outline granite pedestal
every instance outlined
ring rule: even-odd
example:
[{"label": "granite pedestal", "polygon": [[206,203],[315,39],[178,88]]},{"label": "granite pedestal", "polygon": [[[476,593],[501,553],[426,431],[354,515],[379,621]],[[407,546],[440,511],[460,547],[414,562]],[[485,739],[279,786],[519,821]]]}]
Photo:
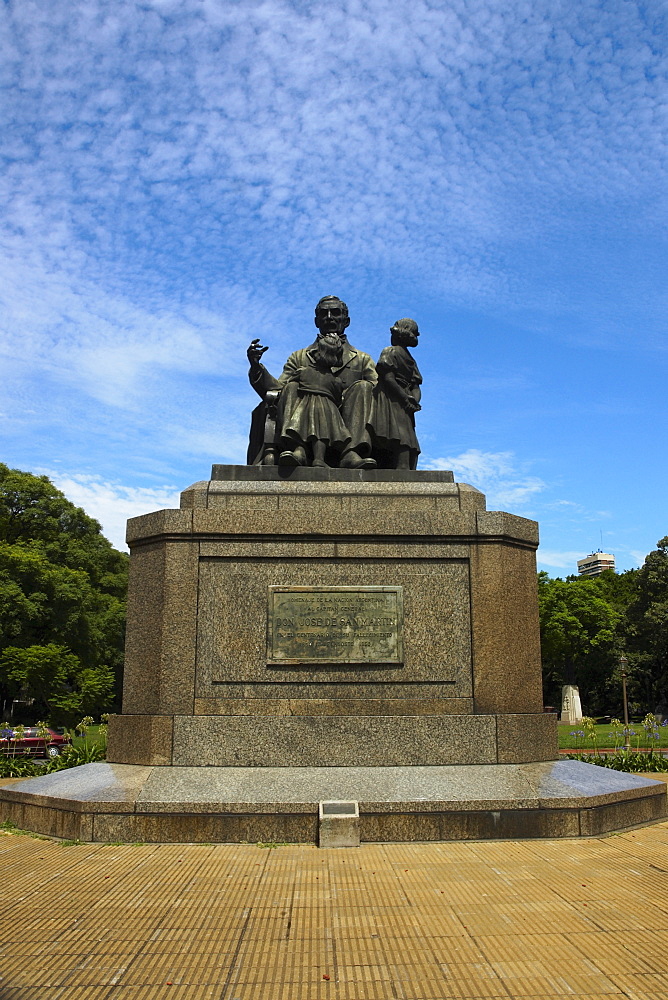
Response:
[{"label": "granite pedestal", "polygon": [[[454,837],[579,835],[633,824],[665,815],[665,786],[582,764],[559,771],[555,717],[542,711],[535,554],[538,541],[536,522],[486,509],[484,495],[445,472],[405,472],[234,466],[213,466],[212,478],[183,491],[180,510],[163,510],[128,521],[131,560],[123,712],[109,721],[108,764],[41,778],[0,794],[1,808],[32,829],[66,829],[81,839],[201,840],[315,840],[319,801],[341,799],[359,801],[362,840],[443,839]],[[290,633],[271,609],[277,592],[288,591],[295,600],[346,601],[394,595],[396,614],[364,620],[392,624],[343,656],[294,655],[295,643],[315,634],[313,651],[326,640],[327,617],[305,619],[315,630]]]},{"label": "granite pedestal", "polygon": [[[553,759],[556,752],[556,724],[542,710],[535,562],[537,524],[508,514],[485,511],[485,497],[472,487],[452,482],[452,473],[295,469],[214,466],[212,481],[197,483],[182,495],[182,510],[158,512],[129,521],[128,539],[132,552],[123,714],[110,723],[109,759],[121,763],[197,766],[388,766],[508,763]],[[277,585],[300,587],[398,587],[403,593],[403,654],[399,663],[267,663],[268,591]]]},{"label": "granite pedestal", "polygon": [[666,787],[663,783],[570,760],[528,764],[388,767],[167,767],[96,763],[28,780],[0,790],[1,815],[22,828],[52,836],[98,842],[318,842],[319,802],[342,800],[359,802],[359,834],[362,842],[381,842],[593,836],[666,817]]}]

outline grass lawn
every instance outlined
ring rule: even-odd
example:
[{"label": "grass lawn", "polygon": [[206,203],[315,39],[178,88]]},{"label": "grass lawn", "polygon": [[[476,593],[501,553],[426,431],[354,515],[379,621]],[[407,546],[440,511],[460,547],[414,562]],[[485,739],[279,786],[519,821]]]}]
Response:
[{"label": "grass lawn", "polygon": [[[596,741],[575,737],[570,734],[581,730],[580,724],[558,723],[559,748],[577,750],[598,748],[603,749],[607,748],[614,749],[615,741],[612,728],[609,724],[597,725],[595,729],[596,735]],[[630,723],[630,730],[637,735],[631,735],[630,742],[633,749],[637,747],[644,748],[668,748],[668,727],[659,726],[660,740],[649,739],[640,723]],[[623,746],[623,736],[620,742]]]},{"label": "grass lawn", "polygon": [[[611,726],[607,723],[595,726],[596,736],[596,743],[589,740],[572,736],[571,733],[582,730],[580,724],[558,723],[558,730],[559,748],[577,750],[615,748],[615,740]],[[640,748],[668,749],[668,726],[664,727],[659,726],[660,739],[649,741],[640,723],[630,723],[630,729],[637,735],[631,736],[630,742],[633,749]],[[101,742],[99,738],[99,725],[94,725],[89,728],[87,735],[88,746]],[[75,747],[84,746],[84,737],[78,734],[72,742]],[[618,738],[618,745],[623,745],[623,738]]]},{"label": "grass lawn", "polygon": [[87,741],[88,747],[101,742],[102,742],[99,737],[99,725],[93,725],[89,727],[86,736],[86,741],[81,734],[77,734],[72,741],[73,747],[83,747]]}]

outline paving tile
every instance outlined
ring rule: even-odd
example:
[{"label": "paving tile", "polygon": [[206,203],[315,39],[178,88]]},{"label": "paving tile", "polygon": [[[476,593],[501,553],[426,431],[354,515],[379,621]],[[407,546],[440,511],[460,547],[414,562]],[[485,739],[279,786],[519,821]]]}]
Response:
[{"label": "paving tile", "polygon": [[0,997],[4,1000],[61,1000],[64,996],[62,987],[48,988],[50,987],[37,987],[33,989],[22,987],[2,987],[0,978]]},{"label": "paving tile", "polygon": [[[220,1000],[220,986],[202,985],[186,985],[188,986],[162,984],[158,986],[133,986],[116,988],[105,1000]],[[81,1000],[87,1000],[86,994],[82,994]]]},{"label": "paving tile", "polygon": [[627,973],[654,973],[666,967],[666,952],[652,955],[649,949],[627,947],[626,934],[622,939],[618,933],[602,932],[569,935],[569,941],[578,952],[591,958],[600,969],[604,967],[608,975],[623,975]]},{"label": "paving tile", "polygon": [[63,983],[68,990],[77,987],[91,987],[114,986],[121,982],[127,970],[132,964],[135,958],[134,953],[122,952],[108,952],[98,953],[94,952],[79,957],[77,963],[70,971]]},{"label": "paving tile", "polygon": [[15,937],[9,938],[5,936],[0,945],[0,968],[4,967],[8,961],[21,957],[27,959],[32,958],[36,958],[47,949],[51,950],[52,942],[46,942],[42,940],[31,939],[26,941],[21,939],[21,934],[17,931]]},{"label": "paving tile", "polygon": [[[375,980],[371,981],[357,978],[348,980],[340,981],[336,984],[336,992],[330,993],[331,997],[337,1000],[390,1000],[394,1000],[399,994],[393,988],[391,982]],[[291,1000],[288,993],[286,1000]]]},{"label": "paving tile", "polygon": [[[1,969],[0,1000],[233,1000],[419,1000],[580,997],[595,1000],[617,996],[632,1000],[668,1000],[668,851],[668,823],[598,840],[439,844],[365,845],[353,852],[324,852],[299,844],[265,852],[252,845],[82,845],[72,848],[10,835],[0,840],[0,869],[6,898],[17,899],[29,919],[18,923],[11,911],[0,914]],[[47,892],[49,912],[42,905]]]},{"label": "paving tile", "polygon": [[502,981],[498,977],[491,975],[484,975],[484,971],[477,966],[455,965],[448,967],[441,966],[442,979],[434,983],[426,984],[426,988],[421,991],[420,996],[436,996],[464,998],[505,998],[509,995]]},{"label": "paving tile", "polygon": [[64,986],[80,960],[78,955],[60,955],[55,957],[45,956],[43,959],[23,956],[4,961],[2,965],[2,985],[12,986],[54,988]]},{"label": "paving tile", "polygon": [[476,936],[475,942],[490,963],[497,961],[502,962],[511,962],[529,960],[539,960],[544,970],[544,956],[556,963],[568,962],[574,949],[565,936],[557,934],[518,934],[516,935]]},{"label": "paving tile", "polygon": [[94,987],[88,986],[65,986],[60,995],[59,1000],[112,1000],[115,988],[111,986]]},{"label": "paving tile", "polygon": [[659,991],[668,992],[668,972],[645,974],[634,974],[612,976],[620,990],[630,995],[634,993],[648,993]]},{"label": "paving tile", "polygon": [[213,955],[208,953],[182,954],[143,955],[136,958],[117,980],[124,986],[159,986],[170,982],[175,985],[212,985],[225,983],[229,970],[229,959],[225,956]]},{"label": "paving tile", "polygon": [[[572,998],[575,995],[569,991],[565,993],[559,993],[558,989],[552,989],[546,993],[540,991],[541,987],[540,983],[535,984],[535,988],[531,983],[527,984],[521,983],[521,987],[530,989],[532,992],[524,992],[520,994],[513,991],[511,995],[514,1000],[554,1000],[555,997],[567,996]],[[575,994],[576,996],[586,998],[586,1000],[615,1000],[615,998],[620,998],[620,1000],[628,1000],[627,994],[620,992],[615,992]]]},{"label": "paving tile", "polygon": [[598,899],[573,903],[573,907],[599,929],[609,931],[641,930],[648,926],[658,929],[668,930],[668,909],[663,910],[655,904],[655,900],[640,902],[635,898],[622,904],[616,899]]},{"label": "paving tile", "polygon": [[632,989],[624,994],[629,1000],[668,1000],[668,991],[655,991],[651,989],[648,991],[643,990]]}]

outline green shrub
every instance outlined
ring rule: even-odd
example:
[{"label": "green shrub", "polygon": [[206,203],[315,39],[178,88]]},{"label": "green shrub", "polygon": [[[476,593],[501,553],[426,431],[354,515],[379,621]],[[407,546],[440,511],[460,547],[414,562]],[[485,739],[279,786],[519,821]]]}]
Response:
[{"label": "green shrub", "polygon": [[[0,778],[19,777],[32,777],[90,763],[104,760],[106,753],[107,716],[103,715],[100,726],[94,726],[92,717],[84,717],[75,729],[82,734],[76,745],[72,743],[63,747],[59,755],[44,762],[23,756],[15,757],[6,757],[0,754]],[[24,736],[25,727],[16,725],[12,731],[17,740]],[[48,729],[45,723],[38,723],[38,727],[48,734]]]},{"label": "green shrub", "polygon": [[652,750],[648,751],[631,751],[626,752],[622,750],[613,754],[595,754],[579,753],[564,755],[565,759],[575,760],[629,773],[668,773],[668,761],[663,755]]},{"label": "green shrub", "polygon": [[42,772],[50,772],[57,771],[93,762],[101,761],[105,759],[105,748],[99,744],[93,744],[88,746],[66,746],[61,752],[60,756],[49,761],[47,767],[42,769]]},{"label": "green shrub", "polygon": [[28,757],[8,757],[0,756],[0,778],[29,777],[43,773],[44,768],[39,766],[36,762]]}]

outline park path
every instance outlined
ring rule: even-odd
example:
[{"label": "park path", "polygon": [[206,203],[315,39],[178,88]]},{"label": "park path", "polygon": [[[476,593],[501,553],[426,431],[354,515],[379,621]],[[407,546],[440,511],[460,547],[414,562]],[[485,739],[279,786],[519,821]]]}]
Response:
[{"label": "park path", "polygon": [[310,1000],[442,1000],[446,998],[561,998],[668,1000],[668,822],[604,838],[581,840],[364,845],[359,849],[319,850],[313,846],[68,844],[12,833],[0,836],[0,977],[0,1000]]}]

